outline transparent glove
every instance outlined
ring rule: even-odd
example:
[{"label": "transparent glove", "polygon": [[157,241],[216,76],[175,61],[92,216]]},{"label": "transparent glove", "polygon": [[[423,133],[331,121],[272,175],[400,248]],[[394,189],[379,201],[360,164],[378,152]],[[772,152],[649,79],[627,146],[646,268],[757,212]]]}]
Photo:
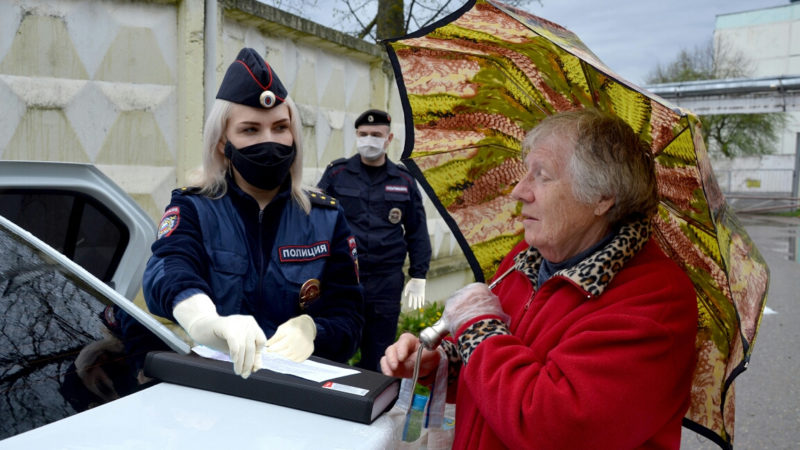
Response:
[{"label": "transparent glove", "polygon": [[195,294],[177,304],[173,310],[173,314],[178,322],[195,342],[218,350],[228,352],[234,366],[234,372],[244,378],[261,368],[261,351],[267,341],[266,336],[252,316],[244,315],[219,316],[211,299],[206,294]]},{"label": "transparent glove", "polygon": [[314,340],[316,336],[316,326],[312,318],[308,315],[304,314],[288,320],[279,326],[274,334],[266,343],[266,350],[280,355],[297,362],[301,362],[307,359],[314,351]]},{"label": "transparent glove", "polygon": [[414,309],[421,308],[425,303],[425,290],[426,280],[418,278],[411,278],[406,285],[403,291],[403,297],[408,299],[408,307]]},{"label": "transparent glove", "polygon": [[508,323],[509,317],[502,309],[498,297],[489,290],[488,286],[484,283],[472,283],[454,292],[446,301],[443,313],[443,318],[446,322],[452,336],[454,336],[461,326],[473,318],[482,315],[494,315],[500,317],[504,322]]}]

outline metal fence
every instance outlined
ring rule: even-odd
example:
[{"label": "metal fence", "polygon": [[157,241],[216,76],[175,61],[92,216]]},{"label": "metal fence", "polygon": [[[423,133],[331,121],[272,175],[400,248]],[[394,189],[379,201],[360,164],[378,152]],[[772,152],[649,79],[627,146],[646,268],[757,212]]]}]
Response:
[{"label": "metal fence", "polygon": [[715,175],[721,189],[726,193],[764,193],[775,194],[784,193],[789,197],[793,191],[792,183],[794,176],[794,169],[727,169],[725,170],[715,170]]},{"label": "metal fence", "polygon": [[800,205],[794,185],[797,181],[797,175],[793,169],[724,169],[715,171],[717,182],[728,200],[737,212],[759,212],[792,210],[797,209]]}]

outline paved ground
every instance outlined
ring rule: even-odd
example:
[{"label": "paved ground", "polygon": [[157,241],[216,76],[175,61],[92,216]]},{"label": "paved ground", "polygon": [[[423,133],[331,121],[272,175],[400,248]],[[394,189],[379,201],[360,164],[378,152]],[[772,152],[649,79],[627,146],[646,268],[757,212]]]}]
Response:
[{"label": "paved ground", "polygon": [[[741,220],[766,260],[771,273],[767,304],[771,311],[764,315],[748,369],[736,379],[736,421],[734,435],[734,449],[800,449],[800,342],[800,270],[798,246],[800,231],[800,218],[782,218],[758,215],[739,215]],[[714,443],[684,428],[682,449],[719,449]]]}]

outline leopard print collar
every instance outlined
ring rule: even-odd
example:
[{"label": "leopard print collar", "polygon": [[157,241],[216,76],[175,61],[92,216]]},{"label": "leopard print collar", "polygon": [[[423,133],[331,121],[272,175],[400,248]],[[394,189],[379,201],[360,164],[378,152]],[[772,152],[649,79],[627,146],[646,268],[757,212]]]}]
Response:
[{"label": "leopard print collar", "polygon": [[[595,252],[574,266],[557,272],[552,277],[560,276],[569,279],[577,286],[583,288],[590,296],[600,296],[614,277],[622,268],[625,264],[637,254],[648,240],[651,232],[651,226],[649,220],[642,220],[623,225],[608,245]],[[538,274],[543,258],[536,248],[530,247],[514,256],[514,269],[521,271],[532,283],[537,290]]]}]

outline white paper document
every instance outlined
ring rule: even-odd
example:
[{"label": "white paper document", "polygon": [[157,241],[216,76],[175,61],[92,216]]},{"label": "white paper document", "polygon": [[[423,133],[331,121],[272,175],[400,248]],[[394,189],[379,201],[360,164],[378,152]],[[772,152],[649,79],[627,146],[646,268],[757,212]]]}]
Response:
[{"label": "white paper document", "polygon": [[[320,382],[345,376],[360,373],[357,370],[338,367],[309,360],[298,363],[283,357],[264,351],[262,354],[262,368],[268,369],[277,372],[296,376],[316,382]],[[230,362],[231,360],[227,354],[210,348],[205,346],[196,346],[191,349],[195,353],[206,358]]]}]

